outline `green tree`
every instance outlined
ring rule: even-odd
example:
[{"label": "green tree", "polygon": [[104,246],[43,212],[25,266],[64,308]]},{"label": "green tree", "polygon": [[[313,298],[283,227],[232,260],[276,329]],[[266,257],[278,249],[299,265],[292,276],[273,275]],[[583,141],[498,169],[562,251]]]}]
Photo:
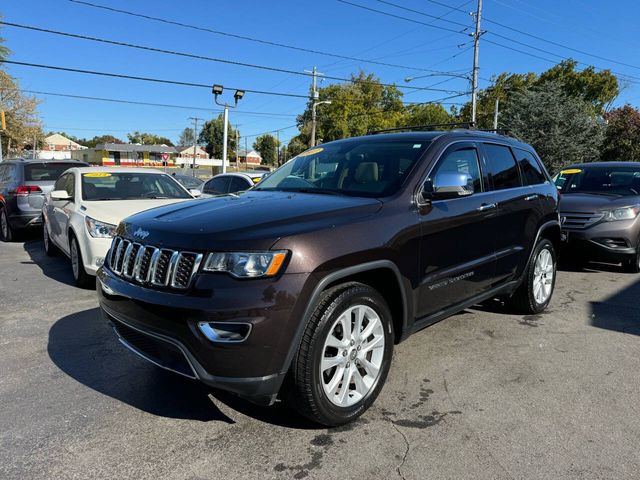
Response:
[{"label": "green tree", "polygon": [[277,139],[273,135],[267,134],[263,134],[265,135],[258,136],[253,144],[253,148],[259,152],[264,162],[269,165],[278,165],[278,150],[279,144]]},{"label": "green tree", "polygon": [[602,143],[603,129],[596,121],[592,113],[592,105],[583,99],[569,95],[564,89],[562,83],[547,81],[528,90],[515,94],[501,117],[501,122],[509,127],[512,134],[533,146],[549,170],[554,172],[571,163],[595,161],[599,158],[599,149]]},{"label": "green tree", "polygon": [[148,145],[163,145],[173,146],[173,144],[168,138],[149,133],[135,131],[126,135],[130,143],[134,143]]},{"label": "green tree", "polygon": [[603,115],[607,123],[605,132],[602,150],[602,160],[636,161],[640,161],[640,110],[627,104],[622,107],[611,110]]},{"label": "green tree", "polygon": [[291,138],[286,148],[286,157],[289,159],[294,157],[308,149],[308,143],[306,143],[300,135]]},{"label": "green tree", "polygon": [[20,151],[25,144],[32,145],[35,137],[36,142],[40,142],[44,136],[37,108],[39,103],[35,97],[25,95],[21,92],[19,82],[0,69],[0,110],[5,111],[6,129],[2,134],[2,145],[4,154],[8,155]]},{"label": "green tree", "polygon": [[[207,152],[212,158],[218,159],[222,159],[223,131],[224,124],[222,114],[216,118],[206,122],[205,123],[199,135],[199,143],[204,144]],[[228,156],[229,161],[235,161],[236,155],[236,130],[229,123],[228,128],[228,140],[227,144]]]},{"label": "green tree", "polygon": [[[317,119],[316,140],[327,141],[365,134],[370,130],[389,128],[398,126],[404,115],[404,106],[401,100],[403,94],[394,86],[383,86],[378,79],[371,74],[361,72],[357,75],[351,75],[352,83],[334,84],[319,89],[319,101],[330,100],[332,104],[324,104],[317,107]],[[298,117],[298,124],[300,131],[300,140],[309,145],[312,111],[312,104],[310,100],[304,113]]]},{"label": "green tree", "polygon": [[453,116],[440,104],[415,104],[407,107],[404,121],[402,123],[407,126],[414,126],[440,124],[452,123],[454,120]]},{"label": "green tree", "polygon": [[179,139],[178,144],[182,146],[192,145],[194,143],[195,137],[194,133],[194,129],[186,127],[181,133]]},{"label": "green tree", "polygon": [[[11,52],[9,48],[5,45],[4,46],[5,41],[3,37],[0,37],[0,62],[5,59],[9,56]],[[3,18],[0,14],[0,21]],[[1,66],[0,66],[1,69],[3,67]]]},{"label": "green tree", "polygon": [[120,139],[111,135],[103,135],[99,136],[95,136],[91,139],[78,139],[76,143],[86,146],[90,148],[95,148],[99,144],[109,143],[124,144],[124,142]]}]

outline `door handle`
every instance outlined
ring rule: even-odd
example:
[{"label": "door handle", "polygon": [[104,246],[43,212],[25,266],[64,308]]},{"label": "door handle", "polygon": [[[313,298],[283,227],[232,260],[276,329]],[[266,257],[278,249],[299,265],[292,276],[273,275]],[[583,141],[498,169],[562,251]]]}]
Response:
[{"label": "door handle", "polygon": [[525,196],[525,201],[530,201],[534,200],[539,197],[538,196],[537,194],[532,194],[534,195],[530,195],[526,197]]},{"label": "door handle", "polygon": [[498,204],[494,203],[489,203],[491,204],[483,204],[478,207],[477,210],[481,212],[496,208]]}]

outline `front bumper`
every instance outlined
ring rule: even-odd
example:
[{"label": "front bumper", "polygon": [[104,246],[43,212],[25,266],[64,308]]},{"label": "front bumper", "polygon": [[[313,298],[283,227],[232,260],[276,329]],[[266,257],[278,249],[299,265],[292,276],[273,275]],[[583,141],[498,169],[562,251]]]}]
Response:
[{"label": "front bumper", "polygon": [[98,270],[102,265],[112,242],[112,238],[95,238],[90,236],[86,230],[77,235],[77,237],[82,254],[83,263],[86,273],[92,275],[96,275]]},{"label": "front bumper", "polygon": [[621,262],[636,254],[638,246],[638,237],[640,233],[640,221],[636,220],[613,222],[601,222],[585,229],[563,229],[561,233],[562,245],[562,251],[566,256],[580,257],[586,260],[596,260],[612,262]]},{"label": "front bumper", "polygon": [[[303,315],[301,303],[296,301],[305,289],[307,274],[286,274],[276,279],[241,281],[222,274],[199,275],[188,292],[152,289],[124,281],[105,268],[98,270],[98,297],[104,317],[112,324],[122,343],[139,355],[159,366],[201,381],[211,386],[233,392],[256,403],[268,404],[274,401],[288,368],[286,358]],[[251,324],[251,334],[242,343],[213,343],[197,328],[200,321],[242,322]]]}]

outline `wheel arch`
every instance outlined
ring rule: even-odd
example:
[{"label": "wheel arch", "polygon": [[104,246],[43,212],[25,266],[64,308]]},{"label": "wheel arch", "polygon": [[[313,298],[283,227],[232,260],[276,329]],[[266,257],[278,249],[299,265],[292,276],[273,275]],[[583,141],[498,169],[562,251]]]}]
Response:
[{"label": "wheel arch", "polygon": [[[403,339],[405,335],[409,330],[409,322],[411,307],[409,291],[397,266],[391,260],[378,260],[348,267],[335,271],[325,276],[318,282],[309,298],[301,321],[297,328],[283,367],[283,372],[288,371],[295,354],[299,347],[304,331],[313,312],[317,305],[322,293],[328,289],[344,283],[357,282],[368,285],[375,289],[385,298],[391,310],[396,343]],[[393,282],[387,285],[388,280]],[[384,290],[380,287],[384,285]]]}]

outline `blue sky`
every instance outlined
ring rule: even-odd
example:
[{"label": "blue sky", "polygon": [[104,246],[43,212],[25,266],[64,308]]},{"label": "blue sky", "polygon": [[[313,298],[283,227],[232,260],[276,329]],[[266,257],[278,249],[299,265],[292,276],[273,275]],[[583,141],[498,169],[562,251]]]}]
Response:
[{"label": "blue sky", "polygon": [[[334,0],[317,1],[301,0],[215,2],[202,0],[171,1],[167,0],[90,0],[96,3],[203,27],[311,49],[425,69],[470,72],[472,60],[471,38],[463,33],[445,31],[360,9]],[[483,17],[544,38],[563,46],[552,45],[489,23],[483,22],[484,38],[553,60],[568,57],[637,78],[625,83],[616,104],[640,104],[640,61],[635,53],[640,47],[637,23],[640,5],[634,1],[605,2],[572,0],[484,0]],[[300,71],[317,65],[321,72],[342,78],[361,68],[386,82],[404,85],[403,78],[420,73],[414,70],[362,63],[275,47],[126,16],[63,0],[26,0],[3,2],[0,11],[6,21],[167,49]],[[218,83],[234,87],[307,95],[310,78],[178,57],[6,27],[0,31],[12,53],[11,60],[208,84]],[[134,130],[149,131],[175,140],[193,115],[210,118],[214,112],[129,105],[37,95],[43,100],[40,109],[46,130],[62,130],[83,138],[108,133],[126,139],[126,133]],[[215,109],[209,89],[155,84],[6,65],[9,72],[20,81],[22,89]],[[230,117],[251,145],[257,133],[294,126],[295,116],[304,109],[305,99],[247,94]],[[500,72],[542,72],[553,63],[482,41],[480,49],[480,77],[487,79]],[[472,26],[472,17],[423,0],[388,0],[422,12]],[[408,85],[424,87],[445,81],[434,88],[456,91],[468,91],[468,82],[460,78],[437,77],[414,80]],[[355,3],[427,23],[434,20],[372,0],[349,0]],[[448,95],[442,92],[407,92],[405,101],[430,101]],[[444,3],[467,10],[474,9],[475,1],[439,0]],[[495,36],[493,32],[550,52],[546,54]],[[285,142],[298,131],[291,127],[279,133]],[[432,24],[458,31],[463,27],[437,21]],[[564,48],[574,48],[608,59],[603,60]],[[480,87],[489,83],[481,79]]]}]

